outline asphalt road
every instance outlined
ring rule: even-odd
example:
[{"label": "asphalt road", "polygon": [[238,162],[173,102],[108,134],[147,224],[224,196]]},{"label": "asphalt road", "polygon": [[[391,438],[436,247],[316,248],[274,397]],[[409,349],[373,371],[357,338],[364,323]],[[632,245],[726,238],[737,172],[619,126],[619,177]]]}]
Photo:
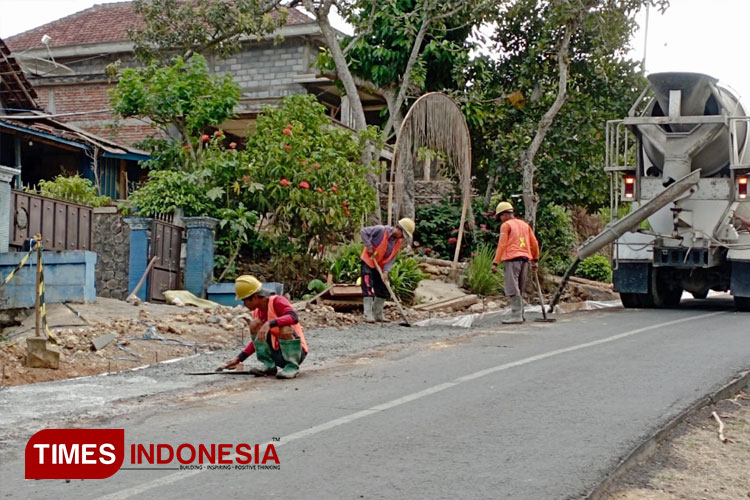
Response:
[{"label": "asphalt road", "polygon": [[241,381],[217,395],[179,402],[81,426],[124,428],[126,443],[205,443],[275,443],[280,470],[121,470],[110,479],[95,481],[23,481],[23,447],[2,451],[0,483],[3,498],[200,498],[409,499],[560,499],[584,497],[636,446],[679,413],[750,365],[750,315],[733,312],[730,299],[710,299],[679,310],[613,310],[576,314],[552,324],[528,322],[520,327],[495,327],[456,342],[437,340],[384,357],[369,357],[335,368],[307,372],[294,381],[261,380]]}]

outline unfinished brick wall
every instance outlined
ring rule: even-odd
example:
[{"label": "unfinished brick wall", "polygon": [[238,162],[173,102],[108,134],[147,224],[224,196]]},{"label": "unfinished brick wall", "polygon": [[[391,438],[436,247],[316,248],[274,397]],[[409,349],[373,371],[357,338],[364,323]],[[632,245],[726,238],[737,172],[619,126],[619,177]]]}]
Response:
[{"label": "unfinished brick wall", "polygon": [[129,119],[121,121],[117,129],[113,128],[114,116],[111,110],[108,92],[115,85],[107,83],[85,83],[72,81],[66,84],[46,85],[42,82],[36,84],[36,89],[39,96],[38,102],[49,112],[53,114],[82,113],[109,110],[104,113],[78,114],[71,116],[59,116],[57,120],[73,125],[95,134],[123,144],[132,145],[155,133],[155,129],[141,120]]},{"label": "unfinished brick wall", "polygon": [[214,60],[212,69],[217,73],[230,72],[242,89],[243,96],[253,98],[265,98],[282,97],[298,93],[304,93],[305,89],[301,84],[294,83],[295,77],[312,72],[311,67],[313,62],[312,58],[317,56],[317,49],[313,49],[307,41],[298,38],[289,39],[278,45],[274,45],[270,43],[246,45],[243,51],[225,60]]},{"label": "unfinished brick wall", "polygon": [[[157,132],[154,128],[140,120],[130,119],[122,121],[118,130],[113,129],[113,113],[93,113],[110,109],[108,90],[114,87],[114,83],[106,82],[105,67],[115,60],[121,60],[123,67],[135,65],[131,55],[119,53],[88,59],[82,63],[71,60],[61,60],[76,72],[75,76],[36,78],[31,80],[39,96],[38,103],[51,114],[80,113],[91,113],[58,118],[59,120],[120,143],[132,145]],[[306,38],[292,37],[277,45],[270,42],[245,44],[243,51],[226,59],[220,59],[214,56],[208,56],[209,68],[217,74],[231,73],[241,89],[243,99],[274,99],[305,92],[305,88],[294,80],[298,77],[315,72],[311,68],[318,51],[318,44]],[[245,104],[246,110],[255,111],[255,106]]]}]

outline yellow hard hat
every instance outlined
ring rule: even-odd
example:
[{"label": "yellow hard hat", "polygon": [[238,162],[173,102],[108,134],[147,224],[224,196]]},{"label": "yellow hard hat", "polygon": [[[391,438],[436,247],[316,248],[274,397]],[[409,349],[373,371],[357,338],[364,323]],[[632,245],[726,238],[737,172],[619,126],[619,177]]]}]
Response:
[{"label": "yellow hard hat", "polygon": [[408,234],[410,238],[413,238],[413,234],[415,230],[415,221],[410,218],[401,218],[398,223],[401,228]]},{"label": "yellow hard hat", "polygon": [[235,282],[236,300],[242,300],[247,298],[258,292],[261,288],[262,284],[258,279],[250,275],[243,275],[236,278]]},{"label": "yellow hard hat", "polygon": [[507,211],[513,212],[513,207],[511,203],[504,201],[498,204],[495,211],[496,215],[500,214],[504,212],[509,212]]}]

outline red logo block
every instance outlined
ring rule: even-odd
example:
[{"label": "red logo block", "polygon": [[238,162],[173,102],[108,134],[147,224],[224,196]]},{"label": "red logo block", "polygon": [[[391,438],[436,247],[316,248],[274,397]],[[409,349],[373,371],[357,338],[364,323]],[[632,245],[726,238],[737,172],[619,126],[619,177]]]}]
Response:
[{"label": "red logo block", "polygon": [[45,429],[34,434],[26,445],[25,452],[25,479],[103,479],[114,475],[120,468],[124,460],[124,429]]}]

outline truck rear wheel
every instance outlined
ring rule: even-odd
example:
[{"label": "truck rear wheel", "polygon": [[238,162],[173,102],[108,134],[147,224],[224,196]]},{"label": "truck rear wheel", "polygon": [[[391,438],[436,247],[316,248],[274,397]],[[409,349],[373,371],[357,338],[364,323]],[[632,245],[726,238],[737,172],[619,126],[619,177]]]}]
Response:
[{"label": "truck rear wheel", "polygon": [[654,306],[653,296],[651,294],[633,293],[628,293],[620,292],[620,298],[622,303],[625,308],[653,308]]},{"label": "truck rear wheel", "polygon": [[735,294],[734,299],[735,305],[738,311],[743,312],[750,312],[750,297],[736,296]]},{"label": "truck rear wheel", "polygon": [[667,279],[668,274],[661,271],[661,269],[656,268],[652,270],[651,294],[653,297],[653,306],[659,308],[673,308],[679,306],[680,301],[683,293],[683,289],[679,284]]},{"label": "truck rear wheel", "polygon": [[620,298],[624,308],[636,308],[640,307],[640,299],[639,295],[643,295],[644,294],[630,293],[620,293]]}]

